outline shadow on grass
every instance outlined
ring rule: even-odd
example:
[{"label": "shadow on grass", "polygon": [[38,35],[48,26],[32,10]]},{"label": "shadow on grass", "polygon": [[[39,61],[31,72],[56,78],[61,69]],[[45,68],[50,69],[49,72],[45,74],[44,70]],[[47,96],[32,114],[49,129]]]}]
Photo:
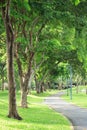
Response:
[{"label": "shadow on grass", "polygon": [[[5,101],[6,96],[7,95],[3,94],[2,93],[4,100],[1,101],[0,108],[1,113],[0,114],[0,130],[70,130],[70,126],[66,119],[59,114],[55,112],[51,109],[50,109],[46,106],[42,104],[29,104],[29,108],[25,109],[18,107],[18,112],[21,117],[23,117],[23,120],[21,121],[16,120],[7,118],[6,115],[7,117],[8,107],[7,102],[5,102],[6,100]],[[43,96],[45,95],[40,95]],[[5,99],[4,97],[5,95]],[[47,94],[46,95],[47,97]]]},{"label": "shadow on grass", "polygon": [[59,114],[55,112],[51,109],[48,109],[48,107],[43,105],[38,105],[40,106],[35,105],[31,105],[31,107],[27,109],[23,109],[22,112],[20,109],[21,113],[21,116],[23,113],[24,121],[23,122],[35,123],[39,124],[37,123],[42,124],[51,124],[49,125],[54,124],[67,125],[66,119],[65,122],[64,119],[66,118],[63,117]]}]

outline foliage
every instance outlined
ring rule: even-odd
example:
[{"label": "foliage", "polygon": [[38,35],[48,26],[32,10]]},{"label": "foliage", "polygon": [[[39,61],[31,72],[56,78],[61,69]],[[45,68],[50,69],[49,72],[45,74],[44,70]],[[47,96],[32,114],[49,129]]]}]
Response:
[{"label": "foliage", "polygon": [[[87,22],[87,1],[85,0],[50,0],[52,1],[46,0],[24,0],[13,0],[11,3],[11,11],[10,9],[12,26],[14,33],[15,38],[14,47],[14,52],[17,52],[17,55],[20,61],[23,74],[22,75],[24,80],[24,76],[28,74],[30,68],[29,63],[31,63],[31,70],[34,70],[32,81],[34,80],[34,76],[36,75],[39,82],[44,82],[44,85],[48,83],[48,82],[52,83],[53,82],[58,82],[57,78],[61,79],[62,76],[63,80],[64,80],[69,76],[66,76],[70,74],[68,74],[67,65],[71,65],[73,70],[73,80],[75,80],[78,75],[85,81],[87,76]],[[0,62],[1,64],[6,62],[6,49],[5,45],[6,39],[6,35],[4,25],[1,16],[1,11],[0,14]],[[19,88],[20,80],[19,82],[18,74],[18,70],[16,62],[14,60],[14,62],[15,68],[14,66],[16,80],[17,88]],[[33,58],[31,58],[32,53],[33,54]],[[6,71],[5,73],[5,78],[6,76]],[[1,4],[0,2],[0,6],[1,8]],[[0,70],[2,70],[1,66]]]}]

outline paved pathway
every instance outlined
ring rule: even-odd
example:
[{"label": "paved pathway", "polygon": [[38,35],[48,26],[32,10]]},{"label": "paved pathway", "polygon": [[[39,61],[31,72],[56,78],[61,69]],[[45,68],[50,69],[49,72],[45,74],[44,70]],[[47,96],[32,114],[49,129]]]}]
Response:
[{"label": "paved pathway", "polygon": [[66,102],[60,98],[60,95],[63,93],[59,93],[57,94],[56,94],[52,96],[48,97],[45,99],[45,103],[51,107],[58,112],[62,113],[64,115],[70,120],[74,127],[74,130],[87,130],[87,109],[81,108],[77,106],[71,104],[67,102]]}]

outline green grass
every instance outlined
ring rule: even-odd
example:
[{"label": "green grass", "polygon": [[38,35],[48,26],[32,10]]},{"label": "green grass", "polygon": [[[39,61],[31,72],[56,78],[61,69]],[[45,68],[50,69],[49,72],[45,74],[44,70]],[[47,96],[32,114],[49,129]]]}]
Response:
[{"label": "green grass", "polygon": [[[62,98],[67,101],[69,102],[77,105],[84,108],[87,108],[87,96],[85,92],[83,91],[85,90],[87,86],[79,86],[79,91],[77,95],[76,92],[76,87],[72,89],[72,100],[70,100],[70,93],[68,97],[67,94],[63,95]],[[69,90],[68,89],[68,91],[69,91]]]},{"label": "green grass", "polygon": [[[18,110],[19,114],[24,118],[22,119],[24,120],[20,121],[13,119],[11,119],[7,117],[8,111],[8,95],[6,91],[2,92],[0,90],[0,130],[71,130],[70,126],[70,122],[63,116],[62,115],[57,113],[51,109],[47,106],[42,103],[45,96],[47,96],[54,93],[53,91],[38,95],[34,92],[29,96],[28,97],[29,108],[25,109],[25,108],[18,107]],[[20,94],[18,92],[17,97],[17,103],[19,107]]]}]

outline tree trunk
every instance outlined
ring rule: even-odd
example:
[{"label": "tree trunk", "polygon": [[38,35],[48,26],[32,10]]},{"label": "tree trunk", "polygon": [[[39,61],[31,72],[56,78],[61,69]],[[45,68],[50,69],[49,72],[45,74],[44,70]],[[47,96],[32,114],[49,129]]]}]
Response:
[{"label": "tree trunk", "polygon": [[29,82],[31,82],[30,79],[31,81],[32,71],[31,73],[32,67],[32,62],[33,54],[30,55],[29,63],[28,66],[28,70],[24,77],[23,76],[22,64],[19,58],[18,53],[18,46],[16,46],[16,53],[15,54],[18,67],[19,75],[20,79],[20,83],[21,97],[21,107],[26,108],[28,107],[27,101],[28,87]]},{"label": "tree trunk", "polygon": [[23,79],[20,75],[21,83],[20,82],[21,88],[20,86],[21,90],[21,107],[23,108],[27,108],[28,107],[27,100],[27,87],[28,85],[25,86],[24,81],[23,83]]},{"label": "tree trunk", "polygon": [[86,96],[87,94],[87,87],[86,89]]},{"label": "tree trunk", "polygon": [[8,79],[9,93],[9,110],[8,117],[10,118],[14,118],[20,120],[22,119],[19,115],[17,111],[16,104],[16,96],[15,89],[14,74],[13,59],[14,52],[13,48],[14,50],[14,36],[11,24],[9,13],[10,11],[9,12],[10,8],[10,0],[7,0],[7,2],[2,8],[2,12],[3,20],[5,25],[7,40],[6,44],[7,48],[7,72],[8,76],[7,74]]},{"label": "tree trunk", "polygon": [[31,92],[31,88],[32,80],[34,76],[34,70],[32,68],[30,78],[28,83],[27,94],[31,93],[30,90]]},{"label": "tree trunk", "polygon": [[[16,50],[15,56],[16,56],[17,65],[18,65],[19,78],[20,78],[20,91],[21,91],[21,107],[23,107],[23,108],[27,108],[27,90],[25,90],[26,87],[24,86],[24,81],[25,81],[24,77],[23,78],[22,65],[20,60],[18,56],[18,51]],[[17,49],[17,48],[16,48]]]},{"label": "tree trunk", "polygon": [[77,77],[76,89],[76,94],[80,93],[79,92],[79,79]]},{"label": "tree trunk", "polygon": [[[24,90],[23,94],[22,92],[23,95],[21,97],[25,96],[24,97],[25,100],[26,98],[25,104],[26,102],[26,106],[23,106],[21,107],[28,107],[27,100],[27,96],[28,88],[28,84],[30,80],[31,75],[32,71],[31,73],[32,69],[32,63],[34,55],[33,51],[32,53],[31,51],[30,53],[29,57],[30,55],[28,65],[28,70],[24,78],[25,78],[24,81],[23,85],[24,85],[22,90]],[[23,98],[21,99],[23,100],[22,103],[23,101],[22,105],[24,104],[24,102]],[[26,97],[25,95],[26,93]]]},{"label": "tree trunk", "polygon": [[4,91],[4,76],[2,74],[2,91]]},{"label": "tree trunk", "polygon": [[77,84],[76,89],[76,94],[80,93],[79,92],[79,86]]},{"label": "tree trunk", "polygon": [[25,90],[21,90],[21,107],[23,108],[27,108],[28,107],[27,100],[27,91]]},{"label": "tree trunk", "polygon": [[44,91],[44,83],[41,83],[40,88],[40,92],[43,93]]},{"label": "tree trunk", "polygon": [[40,92],[39,84],[35,73],[34,79],[35,79],[36,91],[36,93],[39,94]]},{"label": "tree trunk", "polygon": [[40,92],[40,87],[38,83],[36,82],[38,81],[35,81],[36,87],[36,91],[38,95]]}]

